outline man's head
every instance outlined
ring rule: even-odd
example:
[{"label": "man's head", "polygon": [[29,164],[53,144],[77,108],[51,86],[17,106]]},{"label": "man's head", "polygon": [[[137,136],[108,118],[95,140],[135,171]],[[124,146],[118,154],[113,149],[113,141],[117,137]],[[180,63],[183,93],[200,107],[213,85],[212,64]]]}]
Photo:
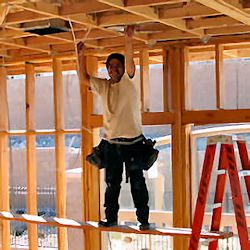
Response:
[{"label": "man's head", "polygon": [[117,53],[113,53],[108,56],[106,63],[106,69],[107,67],[109,77],[114,81],[112,82],[119,82],[124,73],[125,69],[124,63],[125,65],[125,60],[124,55]]}]

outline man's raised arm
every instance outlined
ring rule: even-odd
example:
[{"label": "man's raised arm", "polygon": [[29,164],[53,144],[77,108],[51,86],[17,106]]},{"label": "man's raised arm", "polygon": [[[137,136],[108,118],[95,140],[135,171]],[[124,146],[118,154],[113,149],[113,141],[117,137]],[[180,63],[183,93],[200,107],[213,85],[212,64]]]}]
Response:
[{"label": "man's raised arm", "polygon": [[85,53],[85,47],[83,43],[81,41],[77,46],[78,58],[79,72],[78,71],[79,80],[86,84],[88,87],[89,85],[89,81],[90,77],[87,72],[86,61],[86,57],[84,53]]},{"label": "man's raised arm", "polygon": [[132,26],[127,26],[127,28],[125,30],[125,64],[126,70],[130,78],[134,78],[133,77],[135,73],[135,66],[133,58],[133,45],[132,43],[134,31],[134,26],[130,25]]}]

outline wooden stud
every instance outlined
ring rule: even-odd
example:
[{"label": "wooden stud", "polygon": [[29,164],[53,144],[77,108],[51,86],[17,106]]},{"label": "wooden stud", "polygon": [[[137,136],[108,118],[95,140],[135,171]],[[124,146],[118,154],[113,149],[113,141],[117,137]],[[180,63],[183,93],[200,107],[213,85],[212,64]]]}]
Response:
[{"label": "wooden stud", "polygon": [[[93,98],[91,93],[87,88],[88,83],[85,83],[80,77],[80,83],[82,110],[82,145],[81,143],[82,151],[82,179],[83,201],[83,220],[86,221],[91,220],[100,221],[100,213],[99,209],[100,205],[100,190],[99,173],[98,169],[94,169],[86,160],[87,155],[91,153],[93,145],[93,131],[90,123],[90,119],[93,109]],[[89,250],[101,250],[101,236],[99,232],[89,231],[84,231],[84,249]],[[86,57],[87,67],[88,74],[97,76],[97,71],[98,67],[97,58],[93,57]]]},{"label": "wooden stud", "polygon": [[[62,218],[66,218],[66,193],[65,170],[65,145],[64,134],[60,133],[55,133],[55,143],[56,165],[56,172],[57,208],[57,217]],[[53,70],[54,92],[54,107],[55,123],[55,127],[56,131],[64,130],[64,123],[63,100],[63,87],[61,65],[61,60],[53,57]],[[67,239],[67,229],[60,228],[62,229],[58,229],[58,250],[65,250],[68,248]]]},{"label": "wooden stud", "polygon": [[170,92],[169,79],[169,64],[168,59],[169,61],[168,54],[168,50],[165,48],[162,49],[163,63],[163,102],[164,112],[168,112],[169,110]]},{"label": "wooden stud", "polygon": [[[1,210],[5,211],[9,211],[9,162],[8,139],[8,135],[7,133],[9,125],[8,122],[8,113],[7,94],[6,67],[0,67],[0,106],[1,110],[0,121],[0,131],[5,133],[0,133],[0,192],[1,197],[0,202],[0,206]],[[2,250],[10,250],[10,222],[3,220],[5,221],[1,221],[1,236]]]},{"label": "wooden stud", "polygon": [[217,109],[223,109],[223,108],[225,104],[225,87],[224,70],[223,51],[223,45],[219,44],[216,44],[215,49],[215,55],[216,73],[216,105]]},{"label": "wooden stud", "polygon": [[150,90],[149,71],[149,53],[148,49],[144,49],[140,51],[140,71],[141,89],[141,93],[142,111],[145,112],[149,112],[150,110]]},{"label": "wooden stud", "polygon": [[[27,162],[27,209],[28,213],[33,215],[37,215],[37,194],[36,190],[37,186],[36,163],[36,135],[27,133],[26,136],[27,157],[26,155]],[[35,106],[35,80],[34,76],[35,72],[34,69],[34,65],[26,63],[25,67],[26,71],[26,80],[25,78],[26,83],[25,87],[26,99],[26,131],[35,131],[36,127]],[[34,250],[38,249],[38,238],[37,227],[36,225],[28,224],[29,249]]]}]

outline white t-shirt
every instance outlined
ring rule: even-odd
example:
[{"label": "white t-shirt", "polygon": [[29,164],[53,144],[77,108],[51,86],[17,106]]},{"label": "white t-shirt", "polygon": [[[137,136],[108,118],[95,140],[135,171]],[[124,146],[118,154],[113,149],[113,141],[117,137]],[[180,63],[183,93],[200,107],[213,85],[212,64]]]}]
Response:
[{"label": "white t-shirt", "polygon": [[140,87],[139,79],[136,75],[131,79],[126,72],[125,72],[120,81],[117,83],[110,84],[107,79],[102,79],[98,78],[90,77],[90,83],[92,90],[98,93],[102,97],[103,111],[103,123],[105,131],[104,138],[109,140],[116,138],[133,138],[138,136],[142,134],[141,117]]}]

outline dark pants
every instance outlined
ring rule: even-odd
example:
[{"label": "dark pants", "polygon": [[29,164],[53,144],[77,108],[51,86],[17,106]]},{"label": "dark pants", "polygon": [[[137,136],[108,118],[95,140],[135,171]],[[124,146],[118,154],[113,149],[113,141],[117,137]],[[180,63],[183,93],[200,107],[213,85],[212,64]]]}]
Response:
[{"label": "dark pants", "polygon": [[123,163],[125,163],[126,170],[126,174],[129,178],[131,186],[131,190],[132,196],[136,210],[137,219],[141,223],[148,222],[149,211],[148,202],[149,198],[144,176],[143,177],[143,173],[142,166],[135,167],[134,163],[136,155],[134,154],[135,150],[134,149],[142,142],[138,142],[133,145],[126,145],[112,144],[108,142],[105,142],[104,157],[106,165],[105,172],[105,181],[107,185],[105,196],[105,207],[106,219],[110,221],[116,221],[118,213],[119,207],[118,199],[119,197],[122,179],[123,169]]}]

